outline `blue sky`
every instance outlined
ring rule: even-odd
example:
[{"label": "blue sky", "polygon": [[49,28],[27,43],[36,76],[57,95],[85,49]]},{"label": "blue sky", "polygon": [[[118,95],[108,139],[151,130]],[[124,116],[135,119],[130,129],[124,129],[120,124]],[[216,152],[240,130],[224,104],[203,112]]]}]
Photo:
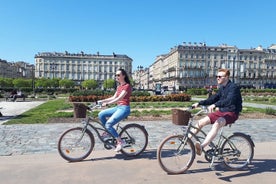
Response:
[{"label": "blue sky", "polygon": [[260,45],[266,48],[272,44],[276,44],[276,15],[275,11],[276,1],[272,0],[264,0],[260,1],[252,0],[150,0],[8,0],[1,0],[0,13],[0,58],[9,61],[24,61],[28,63],[34,63],[34,56],[39,52],[63,52],[78,53],[82,51],[88,54],[98,53],[108,55],[114,52],[118,54],[125,54],[133,59],[133,70],[136,70],[138,65],[146,67],[150,66],[158,55],[168,53],[171,47],[187,42],[204,42],[208,45],[215,46],[224,43],[242,48],[254,48]]}]

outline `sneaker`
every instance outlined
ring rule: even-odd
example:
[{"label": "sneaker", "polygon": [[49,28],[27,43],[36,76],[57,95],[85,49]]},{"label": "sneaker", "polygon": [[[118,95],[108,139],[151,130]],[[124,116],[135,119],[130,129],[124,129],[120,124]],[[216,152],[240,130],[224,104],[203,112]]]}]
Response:
[{"label": "sneaker", "polygon": [[123,140],[120,142],[118,142],[114,151],[118,152],[122,150],[121,149],[125,147],[126,145],[124,141]]},{"label": "sneaker", "polygon": [[202,148],[200,142],[197,141],[195,144],[195,146],[196,154],[200,156],[202,152]]},{"label": "sneaker", "polygon": [[109,133],[105,132],[103,132],[101,136],[101,137],[104,141],[110,139],[111,137],[111,135]]}]

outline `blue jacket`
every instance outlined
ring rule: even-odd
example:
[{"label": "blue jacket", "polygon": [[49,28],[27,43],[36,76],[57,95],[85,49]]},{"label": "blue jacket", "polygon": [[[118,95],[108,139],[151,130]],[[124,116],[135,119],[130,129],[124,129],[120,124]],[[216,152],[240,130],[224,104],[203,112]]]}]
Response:
[{"label": "blue jacket", "polygon": [[239,114],[242,110],[242,99],[240,89],[237,85],[229,80],[226,86],[221,86],[216,94],[215,94],[211,96],[207,99],[199,102],[199,105],[208,105],[215,104],[216,108],[217,106],[221,112],[234,112],[237,114]]}]

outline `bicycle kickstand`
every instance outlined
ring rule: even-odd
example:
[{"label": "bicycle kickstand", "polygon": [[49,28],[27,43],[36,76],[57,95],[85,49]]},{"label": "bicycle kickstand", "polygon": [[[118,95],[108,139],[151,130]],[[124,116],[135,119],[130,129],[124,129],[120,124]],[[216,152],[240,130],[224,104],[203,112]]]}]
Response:
[{"label": "bicycle kickstand", "polygon": [[211,169],[212,170],[214,170],[214,165],[213,165],[215,160],[215,156],[212,156],[212,160],[209,166]]}]

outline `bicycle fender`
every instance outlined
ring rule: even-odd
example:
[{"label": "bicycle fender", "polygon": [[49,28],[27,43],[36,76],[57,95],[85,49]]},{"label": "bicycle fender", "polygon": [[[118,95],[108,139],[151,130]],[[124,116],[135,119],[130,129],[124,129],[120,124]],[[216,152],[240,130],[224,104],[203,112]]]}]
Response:
[{"label": "bicycle fender", "polygon": [[236,135],[240,135],[244,136],[248,138],[252,146],[255,147],[255,145],[250,135],[240,132],[235,132],[232,134]]}]

